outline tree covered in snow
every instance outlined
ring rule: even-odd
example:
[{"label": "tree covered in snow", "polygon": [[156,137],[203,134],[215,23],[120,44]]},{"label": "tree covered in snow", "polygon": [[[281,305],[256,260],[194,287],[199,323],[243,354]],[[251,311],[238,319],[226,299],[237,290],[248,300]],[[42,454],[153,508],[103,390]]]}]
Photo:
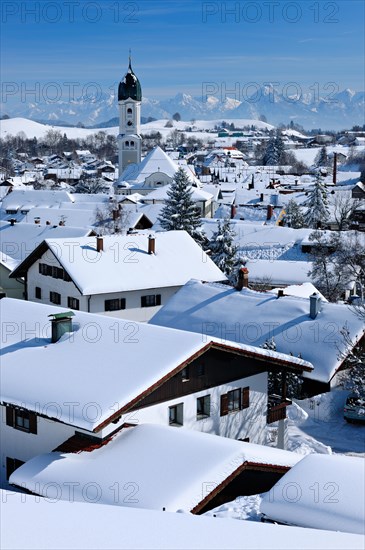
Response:
[{"label": "tree covered in snow", "polygon": [[96,209],[94,226],[100,235],[123,234],[127,233],[130,221],[131,211],[115,200],[114,201]]},{"label": "tree covered in snow", "polygon": [[316,167],[323,167],[328,165],[328,161],[329,161],[326,147],[324,145],[318,152],[315,158],[314,163]]},{"label": "tree covered in snow", "polygon": [[290,199],[285,210],[284,222],[288,227],[297,228],[301,228],[305,226],[304,218],[301,207],[298,205],[294,199]]},{"label": "tree covered in snow", "polygon": [[177,171],[170,187],[167,192],[168,197],[158,219],[163,229],[168,231],[175,230],[184,230],[200,244],[204,245],[206,238],[201,227],[201,221],[199,208],[195,204],[192,198],[193,193],[188,176],[183,168],[180,167]]},{"label": "tree covered in snow", "polygon": [[235,257],[237,252],[238,247],[233,242],[235,234],[231,226],[230,220],[228,217],[223,220],[218,220],[217,229],[213,234],[208,246],[211,252],[211,258],[226,276],[230,276],[233,272],[236,261]]},{"label": "tree covered in snow", "polygon": [[[285,375],[286,381],[286,393],[288,398],[296,397],[300,397],[301,387],[303,381],[300,375],[289,371],[287,371]],[[283,380],[284,371],[268,371],[268,395],[277,395],[281,396]],[[277,351],[277,346],[273,337],[267,340],[260,346],[264,349],[273,351]]]},{"label": "tree covered in snow", "polygon": [[279,157],[278,152],[276,145],[276,139],[275,137],[271,137],[268,142],[265,151],[263,158],[263,164],[266,165],[270,166],[274,166],[278,165],[279,161]]},{"label": "tree covered in snow", "polygon": [[361,294],[360,298],[364,299],[365,271],[365,248],[357,233],[352,234],[335,232],[326,233],[316,230],[308,237],[313,242],[311,251],[312,263],[312,269],[309,273],[316,287],[329,301],[334,302],[339,300],[342,296],[347,285],[351,282],[356,281]]},{"label": "tree covered in snow", "polygon": [[316,229],[326,222],[329,216],[327,193],[326,187],[321,176],[318,173],[313,188],[310,192],[307,199],[304,203],[304,205],[307,209],[304,215],[304,220],[307,227]]},{"label": "tree covered in snow", "polygon": [[278,165],[282,163],[284,159],[284,144],[280,133],[278,131],[277,135],[270,138],[267,144],[263,158],[263,164],[265,165],[274,166]]},{"label": "tree covered in snow", "polygon": [[344,369],[340,376],[340,380],[345,389],[353,391],[355,394],[360,395],[364,393],[365,389],[365,349],[361,344],[357,345],[352,339],[348,328],[345,324],[340,331],[342,338],[342,342],[344,345],[344,350],[339,351],[339,359],[344,360]]}]

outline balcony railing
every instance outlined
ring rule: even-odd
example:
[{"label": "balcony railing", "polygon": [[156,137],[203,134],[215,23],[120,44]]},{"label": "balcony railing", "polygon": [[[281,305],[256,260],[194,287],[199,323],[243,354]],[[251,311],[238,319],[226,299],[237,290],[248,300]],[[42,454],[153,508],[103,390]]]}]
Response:
[{"label": "balcony railing", "polygon": [[288,399],[283,400],[283,398],[277,395],[270,395],[268,399],[267,423],[270,424],[277,421],[282,420],[286,418],[286,407],[292,404],[292,400]]}]

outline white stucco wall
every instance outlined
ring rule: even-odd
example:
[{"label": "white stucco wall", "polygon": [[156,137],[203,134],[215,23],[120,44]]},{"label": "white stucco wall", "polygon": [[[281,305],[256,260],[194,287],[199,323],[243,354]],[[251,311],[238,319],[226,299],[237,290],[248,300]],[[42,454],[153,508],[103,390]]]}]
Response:
[{"label": "white stucco wall", "polygon": [[[183,402],[183,427],[226,437],[237,439],[250,438],[250,443],[265,444],[265,436],[267,405],[267,373],[261,373],[213,388],[208,389],[128,413],[122,416],[119,424],[126,422],[134,424],[151,423],[169,425],[169,407]],[[248,387],[250,388],[250,406],[246,409],[220,416],[220,396],[234,389]],[[211,416],[197,421],[197,398],[206,395],[211,395]],[[103,430],[102,437],[107,435],[117,427],[114,423]]]},{"label": "white stucco wall", "polygon": [[[50,452],[73,435],[76,430],[82,432],[83,430],[78,429],[73,426],[54,421],[50,419],[37,416],[37,434],[31,434],[7,425],[6,422],[6,406],[0,406],[1,419],[0,430],[1,463],[0,474],[0,486],[3,487],[7,485],[6,478],[6,457],[20,460],[24,462],[40,454]],[[52,404],[49,403],[50,411],[52,410]]]},{"label": "white stucco wall", "polygon": [[[28,300],[41,303],[52,304],[49,299],[51,291],[61,294],[61,307],[68,308],[68,297],[78,298],[80,305],[79,309],[82,311],[101,314],[117,318],[126,319],[133,321],[147,322],[181,287],[149,288],[127,292],[111,293],[93,295],[89,300],[89,296],[82,296],[73,282],[69,282],[40,274],[39,271],[39,263],[45,263],[53,266],[62,267],[58,260],[49,252],[47,252],[28,269]],[[114,299],[116,298],[125,298],[126,302],[126,309],[114,311],[105,311],[105,300]],[[161,306],[149,307],[141,307],[141,296],[161,294]],[[41,299],[35,298],[35,288],[40,286],[42,293]]]}]

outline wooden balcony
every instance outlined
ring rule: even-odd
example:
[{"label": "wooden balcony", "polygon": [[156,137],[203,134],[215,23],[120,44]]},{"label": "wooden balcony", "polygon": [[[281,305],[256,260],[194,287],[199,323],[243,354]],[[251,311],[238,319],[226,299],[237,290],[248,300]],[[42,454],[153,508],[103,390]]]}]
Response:
[{"label": "wooden balcony", "polygon": [[286,407],[292,404],[292,401],[289,399],[283,399],[279,396],[275,395],[271,395],[268,399],[267,423],[270,424],[277,421],[282,420],[286,418]]}]

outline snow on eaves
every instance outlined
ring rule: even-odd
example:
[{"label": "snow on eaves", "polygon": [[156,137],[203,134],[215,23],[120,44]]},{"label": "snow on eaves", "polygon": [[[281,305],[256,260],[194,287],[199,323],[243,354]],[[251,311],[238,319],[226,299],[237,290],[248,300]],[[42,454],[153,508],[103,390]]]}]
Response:
[{"label": "snow on eaves", "polygon": [[167,304],[150,320],[151,324],[207,334],[223,341],[229,340],[259,347],[267,340],[274,338],[277,351],[287,354],[299,355],[314,366],[314,371],[304,373],[305,377],[326,383],[330,381],[342,362],[339,351],[346,349],[340,331],[346,323],[353,341],[358,342],[365,331],[364,324],[347,305],[327,303],[322,304],[322,309],[315,319],[310,318],[309,299],[290,296],[278,298],[271,293],[263,293],[245,289],[239,292],[235,289],[215,284],[203,284],[198,281],[191,280],[171,298]]},{"label": "snow on eaves", "polygon": [[[261,504],[261,511],[272,520],[303,527],[323,529],[361,534],[365,535],[365,525],[364,521],[365,509],[364,489],[365,483],[365,460],[359,457],[318,454],[310,454],[296,465],[280,479],[277,483],[264,497]],[[297,492],[296,497],[286,491],[285,487],[295,488]]]},{"label": "snow on eaves", "polygon": [[[2,339],[0,381],[0,402],[20,406],[77,427],[90,431],[97,431],[110,422],[120,410],[128,410],[130,403],[198,353],[203,353],[206,348],[213,344],[248,355],[268,357],[273,361],[308,370],[312,368],[311,364],[298,358],[291,357],[269,350],[258,349],[252,346],[231,342],[222,343],[218,338],[204,337],[200,334],[111,318],[77,311],[73,319],[73,332],[65,335],[53,345],[50,340],[51,325],[47,315],[65,311],[59,307],[8,298],[0,300]],[[85,414],[89,403],[96,403],[92,414]],[[48,403],[56,403],[56,407],[47,408]],[[70,403],[76,403],[75,407],[70,409]]]},{"label": "snow on eaves", "polygon": [[[183,286],[192,276],[197,279],[211,282],[226,280],[225,276],[194,240],[184,231],[170,231],[153,234],[156,240],[155,254],[148,254],[148,235],[144,233],[124,235],[103,236],[104,244],[102,252],[97,252],[96,245],[96,237],[58,239],[46,240],[46,244],[72,279],[83,295],[90,295],[130,291],[144,289],[158,289],[168,287]],[[19,265],[19,270],[23,274],[23,266]],[[46,254],[49,263],[50,254]],[[15,276],[20,274],[16,271]]]},{"label": "snow on eaves", "polygon": [[[56,492],[68,482],[78,482],[74,494],[75,501],[84,500],[83,487],[91,480],[98,483],[101,490],[101,503],[174,512],[180,509],[191,511],[197,506],[217,487],[236,471],[248,463],[276,466],[291,467],[302,459],[301,455],[261,445],[256,445],[186,429],[149,424],[144,424],[122,430],[106,445],[91,452],[69,453],[49,453],[35,457],[14,472],[9,483],[25,488],[30,491],[51,498],[55,496],[49,493],[49,488],[53,483]],[[139,488],[135,499],[122,499],[116,502],[113,491],[108,490],[116,480],[133,480],[134,486]],[[62,501],[70,498],[66,490],[61,496]]]}]

